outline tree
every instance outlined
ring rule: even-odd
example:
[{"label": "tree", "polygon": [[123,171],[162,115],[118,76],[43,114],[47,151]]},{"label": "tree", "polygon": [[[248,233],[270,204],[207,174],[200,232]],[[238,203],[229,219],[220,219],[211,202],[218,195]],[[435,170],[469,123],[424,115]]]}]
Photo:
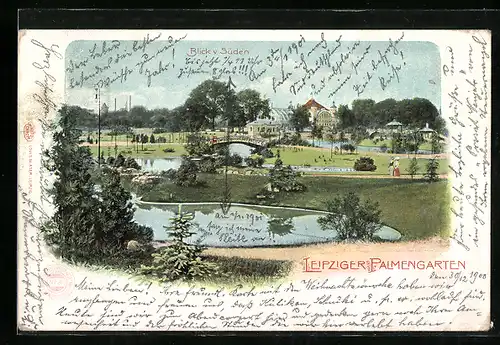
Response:
[{"label": "tree", "polygon": [[418,173],[419,168],[417,159],[414,156],[410,161],[408,168],[406,170],[413,180],[414,176]]},{"label": "tree", "polygon": [[443,131],[445,122],[440,116],[439,112],[435,105],[427,99],[421,98],[415,98],[411,99],[404,99],[398,102],[398,115],[396,118],[400,121],[412,127],[421,128],[425,126],[427,122],[431,128],[433,128],[439,132]]},{"label": "tree", "polygon": [[414,129],[407,134],[403,137],[403,145],[402,145],[408,153],[413,153],[416,155],[420,146],[423,142],[423,138],[421,133],[418,130]]},{"label": "tree", "polygon": [[156,142],[155,139],[154,134],[151,134],[149,141],[152,145],[153,144]]},{"label": "tree", "polygon": [[114,166],[117,167],[123,167],[125,164],[125,158],[120,152],[120,155],[119,153],[113,163]]},{"label": "tree", "polygon": [[317,120],[314,120],[312,125],[312,129],[311,134],[313,141],[313,147],[314,145],[314,139],[316,138],[321,139],[323,135],[323,126],[318,125],[316,121]]},{"label": "tree", "polygon": [[151,266],[142,266],[141,271],[146,274],[150,274],[157,277],[163,282],[181,280],[191,280],[197,278],[204,278],[212,276],[218,273],[218,267],[213,263],[202,261],[201,254],[204,248],[198,245],[188,244],[185,240],[196,233],[192,231],[193,225],[192,221],[194,218],[193,214],[186,213],[181,211],[180,205],[179,210],[175,217],[171,218],[172,225],[168,227],[164,226],[171,242],[169,246],[152,254],[153,262]]},{"label": "tree", "polygon": [[399,116],[399,112],[398,103],[395,99],[390,98],[382,101],[378,102],[374,105],[372,109],[373,113],[369,127],[384,127],[388,123]]},{"label": "tree", "polygon": [[394,133],[391,141],[391,145],[392,153],[396,154],[401,152],[403,148],[403,139],[401,134],[399,133]]},{"label": "tree", "polygon": [[239,108],[243,116],[242,117],[245,124],[256,120],[260,118],[269,118],[270,108],[269,99],[262,99],[260,94],[258,91],[251,89],[246,89],[237,93],[236,97],[238,102]]},{"label": "tree", "polygon": [[184,186],[184,187],[197,185],[199,181],[198,180],[197,175],[198,171],[198,167],[195,162],[188,158],[185,155],[182,159],[181,164],[175,175],[175,183],[180,186]]},{"label": "tree", "polygon": [[381,212],[378,203],[373,203],[368,200],[362,203],[358,195],[350,191],[346,195],[337,197],[332,200],[327,201],[326,205],[327,215],[319,218],[318,223],[323,230],[332,230],[336,231],[339,240],[372,240],[375,232],[381,228],[380,219]]},{"label": "tree", "polygon": [[91,175],[91,171],[95,166],[89,148],[77,145],[80,132],[76,128],[75,113],[69,108],[64,106],[60,109],[58,123],[61,130],[54,132],[52,148],[45,152],[46,159],[45,164],[47,169],[55,174],[56,178],[52,191],[55,209],[52,219],[52,226],[44,230],[45,238],[48,244],[55,247],[64,259],[75,261],[102,261],[114,255],[120,254],[125,248],[125,242],[131,238],[144,242],[149,242],[152,238],[152,229],[132,224],[129,215],[134,213],[129,207],[130,194],[126,193],[119,184],[119,173],[106,172],[100,193],[96,188]]},{"label": "tree", "polygon": [[144,144],[147,143],[148,143],[148,136],[145,134],[141,134],[141,150],[144,150]]},{"label": "tree", "polygon": [[340,154],[342,154],[342,142],[343,144],[346,140],[345,133],[344,131],[341,131],[339,135],[340,149]]},{"label": "tree", "polygon": [[279,156],[278,156],[275,162],[275,166],[270,169],[269,174],[270,186],[273,191],[279,192],[283,191],[290,192],[296,192],[305,190],[305,186],[297,180],[298,175],[289,165],[284,167],[283,162]]},{"label": "tree", "polygon": [[234,101],[236,97],[233,91],[227,87],[226,83],[214,80],[206,80],[192,90],[187,99],[185,105],[189,112],[189,118],[194,117],[196,123],[210,126],[212,130],[215,130],[216,124],[216,119],[223,119],[229,117],[226,113],[228,100]]},{"label": "tree", "polygon": [[121,184],[120,175],[116,170],[110,169],[105,169],[102,186],[102,190],[100,194],[102,201],[101,211],[99,214],[102,218],[102,232],[96,238],[96,244],[100,247],[105,247],[108,249],[107,254],[113,255],[113,251],[120,251],[125,249],[128,241],[134,240],[142,244],[147,244],[153,240],[153,229],[137,224],[134,220],[134,209],[130,192],[126,191]]},{"label": "tree", "polygon": [[367,130],[362,127],[357,127],[351,130],[351,141],[354,142],[355,151],[357,148],[364,139],[368,137],[368,135]]},{"label": "tree", "polygon": [[53,143],[51,149],[45,152],[45,166],[47,170],[55,174],[56,178],[51,192],[54,202],[55,210],[52,220],[53,226],[50,230],[45,232],[45,238],[48,244],[56,247],[63,258],[70,260],[80,260],[88,255],[85,249],[92,248],[95,235],[92,234],[96,228],[101,227],[95,221],[93,216],[99,212],[99,204],[89,169],[92,164],[92,158],[89,148],[77,145],[81,131],[76,129],[76,114],[70,107],[64,106],[59,110],[59,118],[58,123],[61,129],[53,134]]},{"label": "tree", "polygon": [[187,143],[185,144],[185,148],[189,155],[196,156],[201,156],[205,154],[209,154],[213,153],[213,146],[209,143],[207,139],[198,133],[190,133],[187,138]]},{"label": "tree", "polygon": [[296,108],[291,107],[291,115],[289,121],[290,126],[298,133],[300,133],[305,128],[309,126],[310,124],[309,119],[310,115],[308,109],[302,106],[298,105]]},{"label": "tree", "polygon": [[352,111],[354,119],[354,126],[361,126],[366,127],[370,125],[373,121],[372,119],[373,115],[373,110],[375,103],[375,101],[371,99],[357,99],[352,102]]},{"label": "tree", "polygon": [[432,154],[434,154],[441,153],[442,149],[442,146],[440,142],[440,138],[438,134],[435,132],[433,132],[431,138],[431,148]]},{"label": "tree", "polygon": [[340,105],[337,110],[337,116],[339,119],[339,124],[340,128],[347,128],[352,127],[356,125],[356,120],[353,111],[346,105]]},{"label": "tree", "polygon": [[427,163],[426,166],[426,172],[424,176],[424,177],[429,183],[438,181],[439,179],[438,168],[439,170],[439,162],[438,160],[434,158],[430,158]]},{"label": "tree", "polygon": [[327,140],[330,144],[330,158],[334,157],[333,156],[333,148],[334,144],[336,141],[337,135],[336,137],[337,132],[337,128],[334,126],[332,126],[328,131],[326,134],[326,138]]}]

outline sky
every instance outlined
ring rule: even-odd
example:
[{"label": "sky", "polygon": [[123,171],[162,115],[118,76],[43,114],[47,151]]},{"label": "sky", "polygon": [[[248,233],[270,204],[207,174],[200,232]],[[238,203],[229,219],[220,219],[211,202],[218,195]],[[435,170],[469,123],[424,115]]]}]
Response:
[{"label": "sky", "polygon": [[100,100],[114,110],[115,98],[118,109],[124,108],[130,95],[133,107],[141,105],[147,108],[173,108],[184,103],[192,89],[209,78],[227,82],[230,75],[236,91],[251,88],[257,90],[264,97],[270,99],[273,107],[284,108],[291,104],[302,104],[312,97],[325,106],[349,104],[356,99],[367,98],[379,101],[389,98],[399,99],[420,97],[429,99],[439,110],[441,97],[440,60],[438,46],[429,42],[406,42],[403,37],[395,37],[390,41],[344,41],[339,37],[307,42],[255,42],[189,41],[179,38],[167,38],[162,36],[144,41],[74,41],[66,49],[65,103],[97,110],[96,86],[100,87]]}]

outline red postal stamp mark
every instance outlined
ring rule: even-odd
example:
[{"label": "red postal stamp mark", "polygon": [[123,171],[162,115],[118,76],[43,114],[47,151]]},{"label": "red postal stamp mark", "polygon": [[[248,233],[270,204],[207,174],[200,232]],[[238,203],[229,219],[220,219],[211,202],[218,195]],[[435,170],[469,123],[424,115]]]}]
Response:
[{"label": "red postal stamp mark", "polygon": [[54,297],[59,297],[68,296],[73,291],[74,285],[74,279],[73,275],[69,270],[64,267],[60,265],[55,265],[47,267],[43,270],[43,274],[46,285],[46,291],[49,296]]},{"label": "red postal stamp mark", "polygon": [[29,142],[33,140],[35,133],[35,128],[32,122],[30,121],[25,124],[23,130],[25,140]]}]

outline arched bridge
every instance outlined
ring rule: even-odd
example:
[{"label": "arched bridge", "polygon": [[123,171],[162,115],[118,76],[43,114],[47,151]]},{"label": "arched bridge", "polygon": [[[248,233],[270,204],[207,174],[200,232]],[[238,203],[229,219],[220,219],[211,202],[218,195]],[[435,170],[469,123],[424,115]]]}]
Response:
[{"label": "arched bridge", "polygon": [[266,148],[270,141],[263,139],[257,139],[246,136],[230,136],[229,138],[225,137],[220,137],[212,138],[209,142],[213,145],[219,145],[240,144],[244,144],[258,149],[262,149]]}]

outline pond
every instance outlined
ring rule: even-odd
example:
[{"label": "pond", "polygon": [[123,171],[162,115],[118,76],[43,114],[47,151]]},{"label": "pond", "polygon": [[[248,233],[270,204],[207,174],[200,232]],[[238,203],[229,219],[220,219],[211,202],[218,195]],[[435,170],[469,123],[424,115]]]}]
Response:
[{"label": "pond", "polygon": [[[178,169],[181,164],[181,157],[173,157],[171,158],[135,158],[135,159],[143,171],[151,172],[155,172],[164,171],[171,169]],[[245,158],[251,155],[252,147],[242,144],[229,144],[230,154],[237,154]]]},{"label": "pond", "polygon": [[[309,244],[331,242],[336,240],[337,234],[335,230],[322,230],[316,220],[326,212],[301,209],[254,205],[236,204],[232,205],[227,215],[223,214],[219,205],[215,203],[198,203],[196,204],[182,204],[182,211],[194,213],[195,233],[187,242],[194,243],[209,247],[259,247],[282,246],[295,246]],[[155,241],[169,241],[164,226],[170,226],[170,220],[178,209],[178,204],[146,203],[136,201],[135,219],[140,224],[152,227]],[[401,233],[387,226],[383,226],[375,235],[379,240],[396,241],[401,238]]]}]

